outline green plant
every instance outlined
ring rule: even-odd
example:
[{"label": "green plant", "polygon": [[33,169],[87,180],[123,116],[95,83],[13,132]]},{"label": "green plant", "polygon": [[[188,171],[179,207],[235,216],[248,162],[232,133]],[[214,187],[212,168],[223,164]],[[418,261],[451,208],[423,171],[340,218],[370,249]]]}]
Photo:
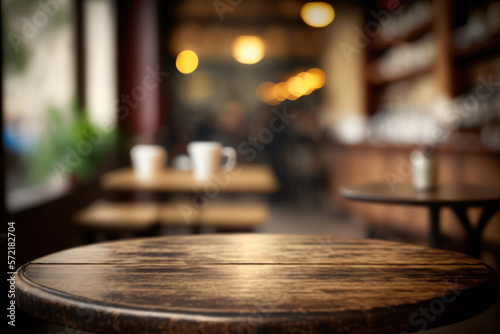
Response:
[{"label": "green plant", "polygon": [[71,107],[70,112],[65,112],[52,106],[47,109],[47,130],[40,140],[35,154],[31,163],[32,178],[36,181],[41,181],[54,174],[61,177],[68,175],[76,176],[80,180],[88,180],[93,174],[95,170],[114,150],[116,139],[116,131],[98,126],[90,121],[85,110],[78,108],[75,101]]}]

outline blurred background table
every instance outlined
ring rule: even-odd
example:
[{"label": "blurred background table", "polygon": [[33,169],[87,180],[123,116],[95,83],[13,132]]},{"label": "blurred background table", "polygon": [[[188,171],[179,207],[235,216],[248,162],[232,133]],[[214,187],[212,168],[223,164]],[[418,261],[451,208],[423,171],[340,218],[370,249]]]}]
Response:
[{"label": "blurred background table", "polygon": [[268,166],[262,165],[240,165],[230,172],[222,172],[217,175],[211,180],[203,184],[196,183],[193,177],[191,171],[182,171],[171,168],[167,168],[160,174],[149,180],[138,180],[134,175],[132,168],[124,168],[113,171],[102,176],[100,181],[102,189],[113,191],[148,191],[178,193],[189,193],[205,187],[217,188],[217,191],[232,193],[236,192],[249,193],[271,193],[276,191],[279,186],[277,181],[272,171]]},{"label": "blurred background table", "polygon": [[[398,185],[393,189],[386,183],[380,183],[378,184],[368,184],[354,185],[341,188],[340,193],[346,198],[359,201],[387,204],[414,205],[425,206],[429,208],[430,226],[430,245],[433,247],[439,247],[439,213],[441,208],[446,206],[451,208],[457,216],[468,234],[468,238],[467,253],[475,256],[479,256],[481,234],[489,220],[500,208],[500,188],[471,185],[457,184],[446,184],[440,185],[436,190],[424,192],[415,190],[411,185],[403,184]],[[483,212],[477,224],[472,224],[467,216],[466,211],[470,207],[483,207]]]},{"label": "blurred background table", "polygon": [[258,196],[273,193],[280,187],[271,169],[265,165],[237,165],[231,172],[219,172],[206,182],[200,183],[195,180],[191,171],[183,171],[172,168],[165,168],[162,172],[147,180],[137,179],[131,167],[121,168],[103,175],[100,179],[100,185],[109,200],[100,200],[77,212],[73,218],[77,226],[83,230],[88,242],[130,236],[132,231],[154,234],[162,233],[161,229],[170,228],[189,227],[192,231],[197,233],[206,228],[229,232],[250,232],[267,221],[269,210],[267,203],[258,199],[239,196],[244,195]]},{"label": "blurred background table", "polygon": [[[158,237],[118,241],[70,249],[40,258],[25,265],[17,271],[16,302],[19,307],[34,316],[64,325],[71,323],[84,330],[113,333],[147,333],[160,332],[183,333],[238,333],[247,330],[278,333],[300,332],[315,333],[395,333],[420,330],[424,320],[427,329],[465,320],[489,308],[499,296],[494,270],[478,260],[464,254],[412,245],[378,240],[332,238],[328,236],[303,235],[237,234]],[[426,318],[417,314],[423,308],[432,313]]]}]

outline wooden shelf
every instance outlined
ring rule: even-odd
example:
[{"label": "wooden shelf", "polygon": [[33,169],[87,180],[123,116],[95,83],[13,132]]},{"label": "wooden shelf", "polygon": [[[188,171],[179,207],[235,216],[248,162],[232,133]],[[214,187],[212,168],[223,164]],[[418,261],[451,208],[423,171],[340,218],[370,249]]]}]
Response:
[{"label": "wooden shelf", "polygon": [[[408,68],[401,71],[394,71],[391,76],[382,76],[380,72],[380,61],[384,58],[384,53],[398,47],[403,43],[414,43],[424,36],[429,33],[435,33],[436,21],[438,18],[435,14],[435,3],[431,2],[432,12],[424,22],[413,26],[411,30],[405,32],[399,31],[400,35],[390,39],[383,39],[380,35],[373,38],[367,48],[365,68],[366,92],[366,97],[365,108],[366,114],[370,116],[376,113],[386,97],[382,92],[388,85],[417,77],[424,74],[430,73],[435,70],[436,63],[434,59],[428,64],[424,66],[413,67],[409,64]],[[370,9],[377,9],[375,3],[373,3],[375,7]],[[388,29],[396,29],[392,27]]]},{"label": "wooden shelf", "polygon": [[465,49],[459,49],[455,47],[453,51],[453,57],[457,60],[462,61],[466,61],[496,53],[498,56],[500,53],[500,33],[497,33],[486,40],[482,42],[473,44],[469,47]]},{"label": "wooden shelf", "polygon": [[422,74],[425,74],[431,72],[433,68],[433,64],[431,63],[424,67],[414,69],[409,71],[403,72],[393,77],[385,78],[380,76],[378,68],[378,61],[374,61],[368,66],[367,75],[367,79],[370,84],[374,86],[380,86],[412,78]]},{"label": "wooden shelf", "polygon": [[[474,43],[465,49],[458,49],[453,43],[456,31],[453,27],[456,23],[457,16],[465,19],[475,10],[475,6],[455,6],[451,0],[431,1],[433,9],[433,14],[427,22],[391,40],[383,40],[380,36],[374,37],[367,48],[365,64],[366,88],[366,99],[365,108],[367,115],[373,115],[379,108],[381,103],[385,103],[390,97],[380,98],[382,89],[391,84],[416,77],[423,74],[432,73],[434,78],[435,89],[441,95],[451,98],[458,94],[467,93],[472,89],[472,72],[482,70],[474,67],[481,62],[493,62],[495,57],[500,57],[500,33],[496,33],[482,42]],[[385,56],[384,53],[393,50],[405,42],[414,42],[429,32],[433,33],[435,50],[432,62],[426,66],[415,68],[400,72],[395,68],[391,76],[381,76],[380,65]],[[412,87],[404,87],[403,88],[411,91]],[[488,4],[493,0],[487,0]]]},{"label": "wooden shelf", "polygon": [[[455,131],[445,142],[438,145],[435,148],[438,153],[474,154],[480,154],[498,156],[500,152],[492,149],[484,145],[481,140],[480,135],[477,133],[465,131]],[[407,143],[400,143],[380,141],[364,141],[354,144],[349,144],[336,141],[337,142],[333,142],[334,147],[343,148],[353,148],[359,150],[368,150],[366,151],[380,150],[388,152],[395,151],[410,151],[421,148],[423,144],[415,143],[411,144]]]},{"label": "wooden shelf", "polygon": [[384,51],[389,48],[393,47],[404,42],[408,42],[416,39],[422,36],[426,33],[432,31],[432,18],[429,21],[422,25],[417,27],[405,34],[397,37],[391,40],[385,40],[380,37],[377,37],[373,39],[371,44],[372,50],[377,51]]}]

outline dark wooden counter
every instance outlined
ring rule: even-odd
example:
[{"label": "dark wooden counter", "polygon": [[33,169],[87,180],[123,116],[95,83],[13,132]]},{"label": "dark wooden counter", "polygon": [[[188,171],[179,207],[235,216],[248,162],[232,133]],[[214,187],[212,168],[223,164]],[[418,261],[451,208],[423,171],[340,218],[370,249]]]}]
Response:
[{"label": "dark wooden counter", "polygon": [[[159,237],[98,244],[67,250],[32,261],[18,270],[16,300],[18,306],[32,315],[64,325],[77,324],[80,329],[113,333],[243,333],[397,333],[435,327],[464,320],[484,311],[494,303],[498,295],[496,276],[492,269],[478,260],[463,254],[399,243],[360,239],[339,239],[325,236],[239,234]],[[431,312],[424,316],[421,309]]]}]

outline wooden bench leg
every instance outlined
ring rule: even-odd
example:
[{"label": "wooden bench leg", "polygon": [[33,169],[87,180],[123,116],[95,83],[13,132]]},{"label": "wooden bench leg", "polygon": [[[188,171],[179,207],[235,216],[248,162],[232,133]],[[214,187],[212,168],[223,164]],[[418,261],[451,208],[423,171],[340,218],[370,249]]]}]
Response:
[{"label": "wooden bench leg", "polygon": [[87,245],[88,244],[96,243],[97,241],[94,235],[94,233],[88,231],[84,231],[86,232],[83,232],[84,236],[84,241]]},{"label": "wooden bench leg", "polygon": [[439,227],[439,217],[440,207],[438,206],[430,206],[429,209],[430,231],[429,242],[431,247],[435,248],[439,248],[440,244]]},{"label": "wooden bench leg", "polygon": [[376,229],[372,227],[368,227],[366,233],[366,237],[370,239],[376,239],[376,235],[377,235]]}]

